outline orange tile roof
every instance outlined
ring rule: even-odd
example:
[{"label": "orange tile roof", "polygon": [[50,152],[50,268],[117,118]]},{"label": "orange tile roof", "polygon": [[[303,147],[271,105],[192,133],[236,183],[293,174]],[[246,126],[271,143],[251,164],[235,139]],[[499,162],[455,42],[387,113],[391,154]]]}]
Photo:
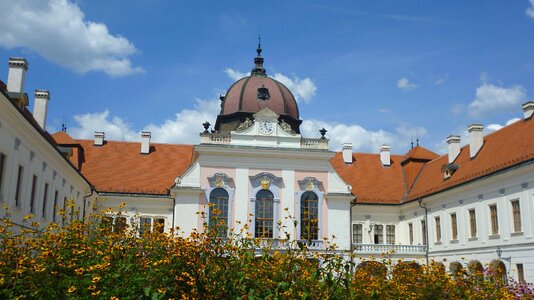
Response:
[{"label": "orange tile roof", "polygon": [[[148,155],[140,154],[140,142],[107,141],[102,147],[93,146],[93,140],[74,140],[75,143],[80,145],[83,150],[81,156],[82,161],[80,171],[92,184],[98,192],[153,194],[165,195],[173,184],[176,177],[181,175],[191,163],[193,154],[193,145],[183,145],[151,143],[151,149]],[[53,135],[57,140],[58,144],[73,144],[68,134],[57,133]]]},{"label": "orange tile roof", "polygon": [[356,197],[356,202],[363,203],[386,203],[390,204],[399,203],[405,193],[402,167],[400,163],[403,156],[399,155],[391,155],[391,166],[387,167],[382,165],[379,154],[373,154],[353,153],[353,164],[349,165],[344,163],[341,151],[332,158],[331,163],[340,176],[349,184],[352,186],[352,192]]},{"label": "orange tile roof", "polygon": [[429,161],[438,157],[439,155],[429,150],[418,145],[418,146],[414,147],[408,151],[404,157],[402,159],[401,163],[403,164],[410,160],[420,160]]},{"label": "orange tile roof", "polygon": [[534,159],[534,120],[530,119],[528,120],[521,120],[492,133],[484,137],[484,144],[474,159],[470,159],[469,145],[462,147],[460,153],[454,162],[459,167],[453,175],[448,179],[444,179],[441,170],[442,166],[448,163],[448,156],[444,155],[426,164],[407,200],[414,200],[473,180],[521,163],[527,161]]}]

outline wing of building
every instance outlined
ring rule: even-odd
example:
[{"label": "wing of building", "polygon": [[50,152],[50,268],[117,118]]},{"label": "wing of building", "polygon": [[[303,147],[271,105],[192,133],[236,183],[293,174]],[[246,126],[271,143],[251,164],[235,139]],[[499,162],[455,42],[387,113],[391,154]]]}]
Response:
[{"label": "wing of building", "polygon": [[55,213],[67,199],[74,199],[82,217],[98,209],[115,208],[125,202],[125,215],[111,217],[113,226],[129,225],[142,231],[175,228],[186,235],[216,220],[224,225],[221,236],[246,227],[251,236],[278,241],[289,238],[305,241],[311,249],[320,251],[326,247],[325,240],[334,236],[340,252],[369,257],[386,253],[390,256],[423,262],[426,258],[444,259],[454,268],[478,268],[483,264],[506,270],[515,279],[534,281],[534,183],[534,120],[534,101],[523,104],[524,118],[484,137],[481,124],[469,125],[469,142],[462,147],[459,135],[447,137],[448,153],[439,155],[418,145],[403,155],[392,154],[390,145],[381,146],[378,154],[354,153],[351,144],[345,144],[340,152],[329,151],[326,130],[320,130],[321,138],[307,138],[300,134],[301,121],[297,102],[289,89],[269,76],[263,65],[262,49],[259,45],[251,74],[236,81],[221,99],[221,110],[213,126],[206,122],[197,145],[153,143],[150,132],[141,132],[137,143],[107,140],[104,132],[96,132],[92,140],[76,139],[63,130],[50,135],[44,130],[50,92],[36,90],[33,115],[27,110],[28,98],[23,89],[27,62],[22,59],[11,59],[7,86],[0,85],[0,200],[11,208],[10,212],[17,222],[23,222],[23,216],[33,212],[41,222],[53,222]]}]

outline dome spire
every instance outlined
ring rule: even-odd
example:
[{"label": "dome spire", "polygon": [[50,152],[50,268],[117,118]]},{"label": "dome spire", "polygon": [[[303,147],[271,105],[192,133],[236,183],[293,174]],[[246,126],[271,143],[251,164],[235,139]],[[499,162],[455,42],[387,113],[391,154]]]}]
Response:
[{"label": "dome spire", "polygon": [[251,72],[251,74],[264,75],[266,75],[266,71],[264,67],[263,66],[264,59],[263,58],[261,55],[262,50],[261,45],[261,36],[259,36],[258,39],[258,46],[256,50],[257,54],[258,55],[254,58],[254,62],[255,66]]}]

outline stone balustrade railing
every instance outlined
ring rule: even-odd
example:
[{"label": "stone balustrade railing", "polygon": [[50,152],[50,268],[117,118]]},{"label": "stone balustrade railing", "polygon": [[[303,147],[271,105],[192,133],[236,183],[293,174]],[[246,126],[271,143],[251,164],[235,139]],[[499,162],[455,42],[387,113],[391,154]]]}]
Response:
[{"label": "stone balustrade railing", "polygon": [[428,246],[422,245],[406,245],[384,244],[353,244],[353,249],[355,253],[366,254],[385,254],[383,253],[397,254],[423,255],[426,253],[426,247]]}]

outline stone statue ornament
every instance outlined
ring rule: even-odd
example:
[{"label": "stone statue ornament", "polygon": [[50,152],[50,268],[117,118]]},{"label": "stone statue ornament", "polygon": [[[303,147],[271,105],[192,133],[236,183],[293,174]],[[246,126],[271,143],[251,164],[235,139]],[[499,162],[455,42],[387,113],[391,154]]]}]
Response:
[{"label": "stone statue ornament", "polygon": [[244,122],[241,122],[237,128],[237,130],[243,130],[248,128],[254,124],[254,121],[249,118],[246,118]]}]

